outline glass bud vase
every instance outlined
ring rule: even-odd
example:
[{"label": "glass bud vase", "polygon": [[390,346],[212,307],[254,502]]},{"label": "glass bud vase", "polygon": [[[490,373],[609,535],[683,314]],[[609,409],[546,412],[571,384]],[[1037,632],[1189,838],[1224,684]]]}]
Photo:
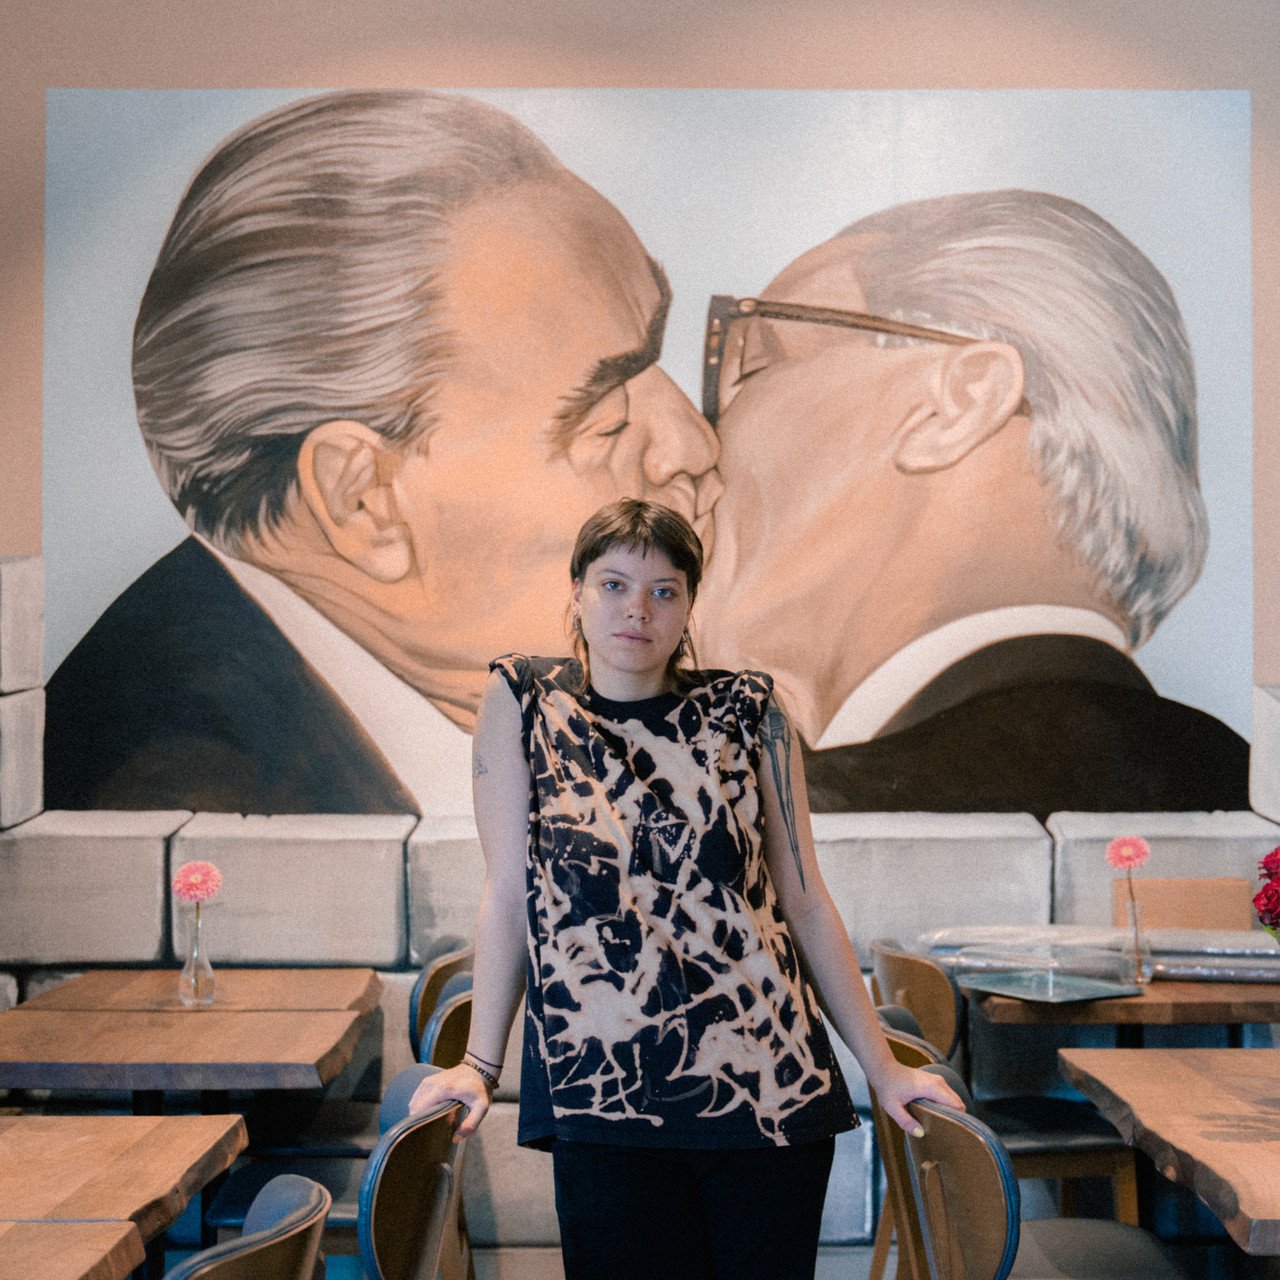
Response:
[{"label": "glass bud vase", "polygon": [[206,951],[202,935],[200,903],[196,902],[193,926],[189,936],[189,946],[187,958],[179,978],[179,997],[183,1005],[192,1008],[207,1007],[213,1003],[215,990],[215,976]]},{"label": "glass bud vase", "polygon": [[1125,939],[1122,950],[1126,961],[1127,976],[1135,984],[1143,986],[1151,982],[1153,963],[1149,940],[1142,927],[1141,904],[1132,898],[1126,902],[1127,924]]}]

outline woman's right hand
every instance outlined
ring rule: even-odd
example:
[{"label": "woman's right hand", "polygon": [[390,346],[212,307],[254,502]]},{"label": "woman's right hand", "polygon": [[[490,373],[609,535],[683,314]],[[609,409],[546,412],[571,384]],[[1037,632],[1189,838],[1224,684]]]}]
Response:
[{"label": "woman's right hand", "polygon": [[464,1064],[433,1073],[418,1086],[409,1102],[409,1113],[414,1114],[433,1109],[450,1102],[460,1103],[466,1110],[455,1129],[455,1141],[468,1137],[475,1132],[490,1107],[491,1095],[485,1079],[470,1066]]}]

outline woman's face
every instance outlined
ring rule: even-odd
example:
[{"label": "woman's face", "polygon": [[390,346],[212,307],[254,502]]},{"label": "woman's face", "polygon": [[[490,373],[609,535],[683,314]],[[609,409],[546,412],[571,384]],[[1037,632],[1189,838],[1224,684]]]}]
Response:
[{"label": "woman's face", "polygon": [[645,551],[616,547],[606,551],[588,566],[582,578],[574,583],[573,598],[590,658],[592,684],[609,697],[608,684],[623,688],[629,696],[646,696],[645,686],[652,683],[655,694],[665,689],[667,664],[679,644],[689,618],[691,604],[686,577],[660,549]]}]

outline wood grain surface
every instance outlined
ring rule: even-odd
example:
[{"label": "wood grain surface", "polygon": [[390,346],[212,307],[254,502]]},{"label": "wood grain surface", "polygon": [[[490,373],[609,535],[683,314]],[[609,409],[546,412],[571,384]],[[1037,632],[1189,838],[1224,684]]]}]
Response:
[{"label": "wood grain surface", "polygon": [[0,1220],[0,1276],[29,1280],[123,1280],[144,1261],[144,1247],[136,1226],[130,1222],[7,1222]]},{"label": "wood grain surface", "polygon": [[1166,1025],[1242,1024],[1280,1021],[1280,983],[1163,981],[1152,982],[1138,995],[1090,1001],[1074,1001],[1055,1004],[1024,1000],[1008,996],[973,993],[968,997],[981,1014],[993,1023],[1016,1025]]},{"label": "wood grain surface", "polygon": [[[239,969],[216,967],[216,984],[213,1011],[270,1011],[349,1010],[369,1014],[378,1003],[380,983],[374,971],[368,968],[270,969]],[[185,1011],[178,996],[178,969],[110,969],[90,971],[67,981],[22,1004],[21,1009],[33,1011],[110,1011]]]},{"label": "wood grain surface", "polygon": [[1249,1254],[1280,1256],[1280,1053],[1273,1049],[1061,1049],[1058,1053],[1067,1079],[1094,1101],[1130,1144],[1146,1152],[1164,1177],[1190,1187],[1221,1220],[1235,1241]]},{"label": "wood grain surface", "polygon": [[198,1190],[229,1167],[248,1140],[242,1116],[36,1116],[0,1117],[0,1219],[15,1221],[132,1221],[144,1243],[174,1222]]},{"label": "wood grain surface", "polygon": [[351,1011],[244,1012],[204,1010],[165,1012],[37,1010],[21,1006],[0,1014],[0,1087],[162,1090],[308,1089],[321,1087],[339,1073],[352,1056],[366,1015]]}]

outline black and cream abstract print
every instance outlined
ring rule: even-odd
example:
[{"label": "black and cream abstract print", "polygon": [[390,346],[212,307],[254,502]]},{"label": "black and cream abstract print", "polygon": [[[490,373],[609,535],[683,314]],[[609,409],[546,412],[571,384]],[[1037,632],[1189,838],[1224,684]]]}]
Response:
[{"label": "black and cream abstract print", "polygon": [[581,669],[575,660],[512,656],[494,662],[520,701],[532,776],[527,872],[530,949],[519,1141],[537,1144],[551,1137],[641,1145],[729,1147],[817,1140],[858,1123],[767,872],[763,851],[763,810],[757,775],[761,758],[760,731],[773,683],[761,672],[701,672],[691,692],[617,703],[581,687]]}]

